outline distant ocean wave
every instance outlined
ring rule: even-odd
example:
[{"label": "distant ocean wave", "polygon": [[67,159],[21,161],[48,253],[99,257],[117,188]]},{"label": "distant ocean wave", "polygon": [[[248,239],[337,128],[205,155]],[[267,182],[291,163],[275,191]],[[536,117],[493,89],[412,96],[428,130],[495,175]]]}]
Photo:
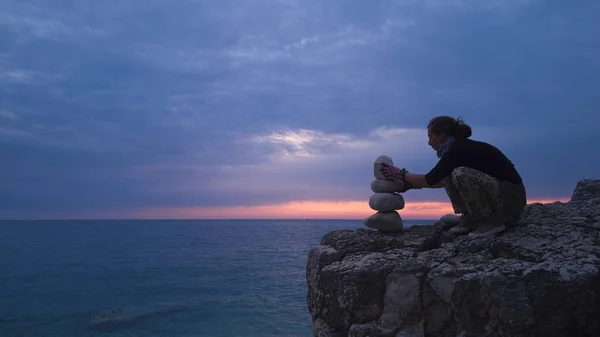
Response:
[{"label": "distant ocean wave", "polygon": [[142,322],[142,321],[187,311],[194,310],[190,305],[166,305],[159,307],[152,308],[134,307],[130,307],[118,309],[102,310],[94,312],[86,328],[90,330],[106,333],[111,333],[120,329],[127,329],[135,326]]}]

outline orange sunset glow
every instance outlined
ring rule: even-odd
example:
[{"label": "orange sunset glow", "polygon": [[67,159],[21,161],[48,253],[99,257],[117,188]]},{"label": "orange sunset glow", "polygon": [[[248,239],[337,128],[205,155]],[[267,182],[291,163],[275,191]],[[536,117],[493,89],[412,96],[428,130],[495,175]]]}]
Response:
[{"label": "orange sunset glow", "polygon": [[[147,219],[358,219],[366,217],[376,212],[368,206],[368,202],[362,201],[294,201],[286,203],[270,205],[254,206],[220,207],[170,207],[146,209],[129,213],[128,217]],[[407,203],[405,209],[399,211],[404,219],[434,219],[453,212],[450,202],[429,201],[427,202],[415,202]],[[568,198],[553,200],[546,200],[542,199],[528,200],[528,203],[551,203],[556,201],[567,202]]]}]

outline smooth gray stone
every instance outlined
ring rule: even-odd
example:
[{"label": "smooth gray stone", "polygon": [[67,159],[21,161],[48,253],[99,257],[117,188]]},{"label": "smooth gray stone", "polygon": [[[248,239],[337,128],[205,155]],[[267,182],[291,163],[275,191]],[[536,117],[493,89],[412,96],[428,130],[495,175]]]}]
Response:
[{"label": "smooth gray stone", "polygon": [[364,225],[370,228],[379,230],[383,232],[391,233],[395,233],[403,231],[403,222],[398,212],[394,211],[387,212],[383,212],[379,211],[363,220]]},{"label": "smooth gray stone", "polygon": [[405,204],[404,197],[400,194],[394,193],[376,193],[371,196],[369,200],[369,204],[370,208],[377,211],[387,212],[404,209]]},{"label": "smooth gray stone", "polygon": [[375,179],[371,183],[371,190],[375,193],[396,193],[404,189],[404,182],[401,180],[376,179]]}]

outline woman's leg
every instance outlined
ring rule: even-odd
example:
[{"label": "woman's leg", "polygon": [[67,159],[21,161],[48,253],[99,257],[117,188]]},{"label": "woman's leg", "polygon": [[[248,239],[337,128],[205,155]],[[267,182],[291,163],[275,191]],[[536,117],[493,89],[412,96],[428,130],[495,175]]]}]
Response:
[{"label": "woman's leg", "polygon": [[454,226],[450,230],[451,233],[458,234],[466,234],[472,230],[472,222],[470,221],[468,212],[463,200],[456,187],[452,179],[452,175],[448,175],[443,181],[445,186],[445,190],[450,200],[455,214],[461,214],[459,221],[450,225]]},{"label": "woman's leg", "polygon": [[447,177],[442,180],[445,186],[445,190],[450,200],[455,214],[464,213],[465,211],[465,207],[462,200],[460,195],[452,180],[452,175],[448,175]]},{"label": "woman's leg", "polygon": [[504,212],[506,216],[506,225],[509,227],[516,226],[521,218],[523,211],[527,203],[525,186],[521,184],[515,184],[505,181],[501,181],[499,184],[500,193],[504,204]]},{"label": "woman's leg", "polygon": [[468,214],[468,218],[471,223],[471,227],[475,227],[475,231],[470,235],[483,235],[494,234],[502,231],[506,228],[504,224],[505,219],[504,204],[500,189],[498,180],[480,171],[471,168],[459,167],[452,172],[452,182],[457,192],[464,207],[464,211]]},{"label": "woman's leg", "polygon": [[492,215],[502,211],[504,206],[500,193],[498,180],[480,171],[471,168],[459,167],[452,172],[452,181],[457,191],[464,206],[464,211],[468,213],[473,222],[480,222],[486,220]]}]

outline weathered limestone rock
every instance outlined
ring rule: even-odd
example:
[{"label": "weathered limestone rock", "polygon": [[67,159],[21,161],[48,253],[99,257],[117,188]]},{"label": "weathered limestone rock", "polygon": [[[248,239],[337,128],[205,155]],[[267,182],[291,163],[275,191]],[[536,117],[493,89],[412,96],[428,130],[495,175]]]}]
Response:
[{"label": "weathered limestone rock", "polygon": [[597,198],[600,198],[600,180],[593,180],[587,179],[585,180],[579,181],[576,187],[572,196],[571,201],[582,201],[589,200]]},{"label": "weathered limestone rock", "polygon": [[308,306],[313,318],[313,336],[391,337],[406,336],[480,337],[493,336],[585,337],[600,336],[600,201],[599,180],[579,181],[570,202],[528,205],[518,225],[493,238],[474,238],[449,234],[441,222],[431,225],[410,227],[401,233],[388,234],[367,229],[334,231],[326,234],[319,245],[311,249],[307,266]]}]

